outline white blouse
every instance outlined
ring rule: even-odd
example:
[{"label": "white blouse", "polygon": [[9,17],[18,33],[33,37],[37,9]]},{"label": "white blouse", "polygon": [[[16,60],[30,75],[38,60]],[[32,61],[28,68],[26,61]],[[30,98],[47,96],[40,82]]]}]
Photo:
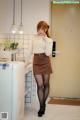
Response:
[{"label": "white blouse", "polygon": [[43,38],[44,37],[36,35],[31,42],[29,48],[29,54],[35,54],[36,52],[36,54],[40,53],[44,53],[48,56],[50,56],[52,54],[52,50],[53,40],[52,39],[47,37],[47,36]]}]

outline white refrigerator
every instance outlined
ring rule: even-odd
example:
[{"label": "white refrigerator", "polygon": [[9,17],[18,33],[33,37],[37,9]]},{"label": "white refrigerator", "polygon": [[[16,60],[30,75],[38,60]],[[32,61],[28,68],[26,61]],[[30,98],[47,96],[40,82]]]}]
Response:
[{"label": "white refrigerator", "polygon": [[24,95],[25,89],[24,91],[25,85],[24,87],[25,77],[25,66],[23,62],[19,62],[13,61],[15,62],[4,63],[0,63],[0,120],[23,120],[24,118]]}]

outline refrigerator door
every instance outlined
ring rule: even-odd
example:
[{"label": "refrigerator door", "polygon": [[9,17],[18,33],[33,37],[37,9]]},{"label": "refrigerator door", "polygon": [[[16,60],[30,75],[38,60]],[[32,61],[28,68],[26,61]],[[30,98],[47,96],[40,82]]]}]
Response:
[{"label": "refrigerator door", "polygon": [[[25,72],[25,67],[23,62],[11,62],[9,63],[4,65],[4,64],[1,65],[0,63],[0,112],[7,112],[8,114],[8,120],[23,120],[24,118],[24,88]],[[2,116],[2,113],[1,113],[1,117],[4,117],[6,116]]]},{"label": "refrigerator door", "polygon": [[4,118],[3,112],[4,113],[9,113],[7,114],[6,114],[5,118],[8,118],[10,120],[12,119],[12,65],[1,63],[0,64],[0,117],[3,118]]},{"label": "refrigerator door", "polygon": [[11,63],[13,64],[13,75],[12,73],[13,77],[13,97],[12,110],[14,111],[12,115],[12,120],[23,120],[24,118],[24,99],[25,87],[24,82],[25,84],[25,64],[22,62],[15,62]]}]

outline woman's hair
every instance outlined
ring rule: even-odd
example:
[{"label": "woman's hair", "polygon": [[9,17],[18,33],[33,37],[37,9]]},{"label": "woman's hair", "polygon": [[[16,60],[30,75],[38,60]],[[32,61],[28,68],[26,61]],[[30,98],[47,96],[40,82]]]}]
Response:
[{"label": "woman's hair", "polygon": [[50,38],[49,34],[49,25],[44,21],[40,21],[37,25],[37,31],[40,29],[42,29],[47,32],[45,32],[48,38],[49,36]]}]

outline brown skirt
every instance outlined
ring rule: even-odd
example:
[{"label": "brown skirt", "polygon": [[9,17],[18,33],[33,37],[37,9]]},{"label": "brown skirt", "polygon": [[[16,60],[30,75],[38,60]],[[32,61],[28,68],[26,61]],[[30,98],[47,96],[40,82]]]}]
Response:
[{"label": "brown skirt", "polygon": [[50,60],[49,56],[46,56],[45,53],[42,53],[38,54],[34,54],[33,63],[33,73],[36,74],[47,74],[52,73],[51,63]]}]

